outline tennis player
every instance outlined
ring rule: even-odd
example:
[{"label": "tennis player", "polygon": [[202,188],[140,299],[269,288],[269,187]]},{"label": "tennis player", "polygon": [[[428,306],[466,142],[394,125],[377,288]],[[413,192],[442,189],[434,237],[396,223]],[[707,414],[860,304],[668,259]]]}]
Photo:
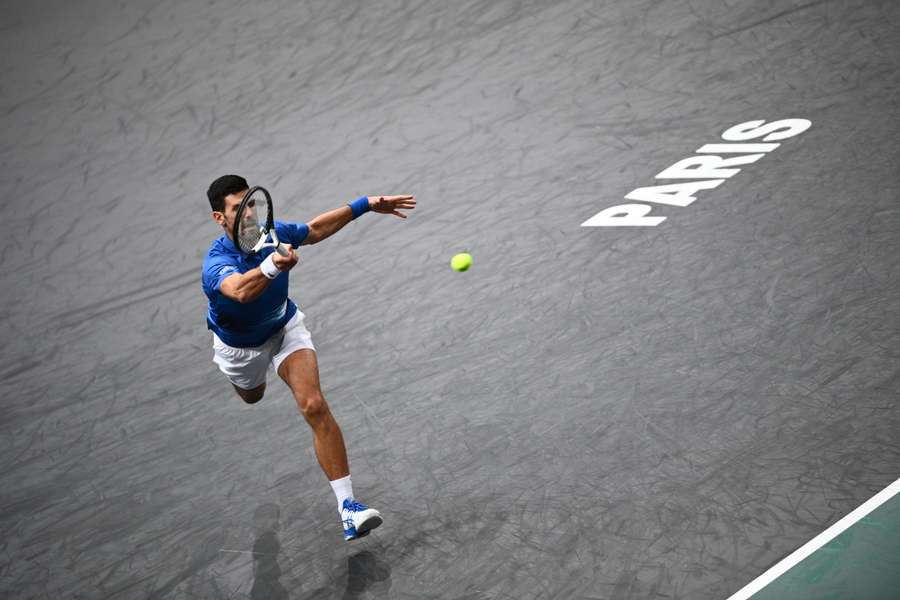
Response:
[{"label": "tennis player", "polygon": [[304,315],[288,296],[289,271],[298,263],[297,246],[322,242],[354,219],[369,211],[406,218],[401,211],[415,208],[414,196],[363,196],[346,205],[321,214],[308,223],[275,222],[275,232],[288,251],[287,257],[267,248],[253,256],[243,256],[231,238],[237,209],[249,187],[244,177],[226,174],[212,182],[207,193],[215,222],[226,232],[213,242],[203,263],[202,286],[208,300],[207,324],[213,335],[213,359],[243,401],[251,405],[261,400],[265,392],[268,368],[272,368],[291,390],[301,412],[312,430],[317,459],[335,494],[346,540],[362,537],[383,522],[378,511],[354,500],[346,449],[341,431],[324,398],[320,387],[316,353],[309,332],[304,324]]}]

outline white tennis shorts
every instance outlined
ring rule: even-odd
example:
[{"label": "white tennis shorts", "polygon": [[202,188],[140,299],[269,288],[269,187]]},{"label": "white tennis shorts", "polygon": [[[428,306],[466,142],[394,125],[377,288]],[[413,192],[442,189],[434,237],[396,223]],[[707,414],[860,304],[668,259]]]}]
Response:
[{"label": "white tennis shorts", "polygon": [[305,315],[298,309],[296,313],[281,330],[273,335],[260,347],[238,348],[227,345],[213,332],[213,360],[233,385],[244,389],[253,389],[266,382],[267,372],[270,367],[276,371],[284,359],[293,352],[302,349],[315,350],[309,332],[304,323]]}]

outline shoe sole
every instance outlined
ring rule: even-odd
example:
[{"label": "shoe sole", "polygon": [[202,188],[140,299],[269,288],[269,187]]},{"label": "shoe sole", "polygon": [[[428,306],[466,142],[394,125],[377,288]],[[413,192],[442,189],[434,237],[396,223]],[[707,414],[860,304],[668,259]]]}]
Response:
[{"label": "shoe sole", "polygon": [[357,533],[356,537],[351,539],[357,539],[366,536],[374,529],[380,526],[383,522],[383,518],[378,515],[374,515],[361,523],[357,528]]}]

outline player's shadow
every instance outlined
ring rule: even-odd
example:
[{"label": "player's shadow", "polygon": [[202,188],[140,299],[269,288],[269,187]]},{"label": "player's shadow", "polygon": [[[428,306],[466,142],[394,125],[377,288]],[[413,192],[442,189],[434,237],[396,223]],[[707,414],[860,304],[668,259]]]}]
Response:
[{"label": "player's shadow", "polygon": [[346,588],[343,596],[343,600],[352,600],[370,596],[367,592],[371,592],[374,597],[383,597],[391,589],[391,571],[389,565],[370,551],[365,550],[348,557],[348,576]]},{"label": "player's shadow", "polygon": [[277,533],[280,529],[280,506],[271,503],[259,506],[254,513],[254,524],[256,531],[256,539],[253,546],[254,574],[254,579],[250,594],[251,600],[288,600],[289,594],[280,581],[282,571],[277,559],[281,548]]}]

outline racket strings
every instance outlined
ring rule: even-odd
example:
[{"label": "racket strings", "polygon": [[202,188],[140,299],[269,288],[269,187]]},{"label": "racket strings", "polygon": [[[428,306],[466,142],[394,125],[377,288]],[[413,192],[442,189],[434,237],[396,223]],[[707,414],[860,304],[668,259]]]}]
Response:
[{"label": "racket strings", "polygon": [[267,235],[268,213],[268,202],[263,192],[257,191],[252,194],[241,213],[236,216],[239,220],[238,233],[238,243],[241,250],[246,253],[252,252],[263,237]]}]

